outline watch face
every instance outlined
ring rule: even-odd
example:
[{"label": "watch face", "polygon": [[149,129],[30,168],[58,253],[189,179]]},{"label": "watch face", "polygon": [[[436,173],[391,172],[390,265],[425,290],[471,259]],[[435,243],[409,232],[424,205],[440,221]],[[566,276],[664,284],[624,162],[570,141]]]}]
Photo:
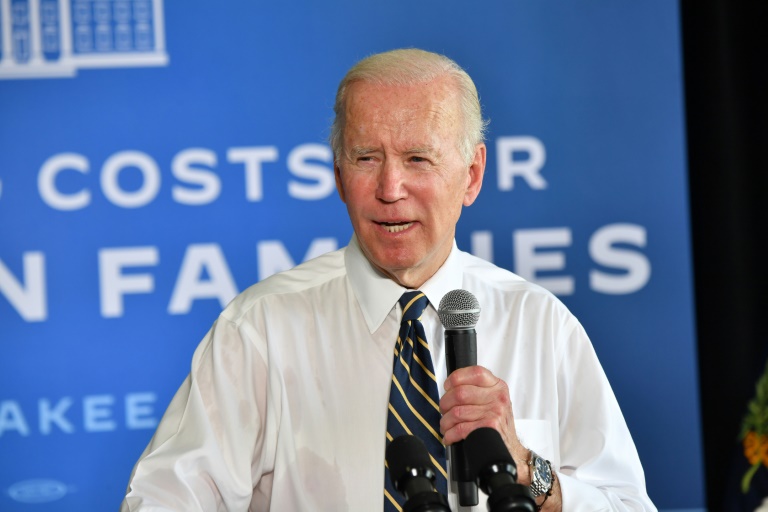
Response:
[{"label": "watch face", "polygon": [[534,474],[533,478],[542,482],[547,488],[551,480],[551,471],[549,466],[544,459],[540,457],[536,457],[534,461]]}]

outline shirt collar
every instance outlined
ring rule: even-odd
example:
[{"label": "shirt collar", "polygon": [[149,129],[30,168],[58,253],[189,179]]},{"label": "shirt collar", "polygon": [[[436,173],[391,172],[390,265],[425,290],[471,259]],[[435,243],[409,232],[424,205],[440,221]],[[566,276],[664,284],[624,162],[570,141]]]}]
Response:
[{"label": "shirt collar", "polygon": [[[352,289],[363,313],[364,318],[371,334],[378,329],[395,306],[402,295],[407,290],[381,273],[370,263],[361,250],[356,235],[353,235],[345,253],[345,264]],[[438,270],[420,289],[429,298],[430,306],[436,311],[443,296],[450,291],[461,287],[463,280],[463,272],[460,262],[459,250],[454,239],[452,249],[446,261]]]}]

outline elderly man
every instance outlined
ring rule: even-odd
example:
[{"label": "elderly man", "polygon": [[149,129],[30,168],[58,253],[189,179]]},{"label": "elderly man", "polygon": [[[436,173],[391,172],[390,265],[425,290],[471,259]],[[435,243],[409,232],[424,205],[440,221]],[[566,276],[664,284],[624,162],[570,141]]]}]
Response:
[{"label": "elderly man", "polygon": [[[191,372],[172,401],[153,438],[134,469],[122,510],[399,510],[404,500],[391,486],[384,463],[386,445],[400,435],[413,433],[427,444],[439,492],[448,493],[452,510],[459,510],[444,447],[459,442],[481,426],[497,429],[518,467],[518,483],[529,486],[540,510],[655,510],[645,491],[643,471],[622,414],[582,326],[554,296],[514,275],[457,249],[454,230],[463,206],[471,206],[480,192],[485,166],[484,123],[475,86],[467,74],[449,58],[420,50],[398,50],[368,57],[352,68],[339,86],[331,138],[338,192],[347,207],[355,233],[349,245],[250,287],[226,308],[194,354]],[[436,310],[443,296],[455,288],[470,291],[480,303],[478,364],[446,374],[443,332]]]}]

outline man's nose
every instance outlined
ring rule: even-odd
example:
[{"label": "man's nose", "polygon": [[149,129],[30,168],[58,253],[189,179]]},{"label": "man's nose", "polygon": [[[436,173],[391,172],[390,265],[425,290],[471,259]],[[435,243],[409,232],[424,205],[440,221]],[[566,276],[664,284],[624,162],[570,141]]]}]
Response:
[{"label": "man's nose", "polygon": [[376,194],[377,199],[386,202],[393,202],[407,197],[406,186],[406,172],[401,163],[391,159],[386,159],[383,164],[378,175]]}]

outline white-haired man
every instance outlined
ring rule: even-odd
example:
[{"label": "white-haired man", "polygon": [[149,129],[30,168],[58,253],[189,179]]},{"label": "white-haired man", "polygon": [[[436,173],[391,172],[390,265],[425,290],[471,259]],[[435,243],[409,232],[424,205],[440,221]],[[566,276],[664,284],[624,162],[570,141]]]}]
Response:
[{"label": "white-haired man", "polygon": [[[498,431],[517,465],[519,483],[530,486],[541,510],[655,510],[647,495],[641,465],[621,412],[582,326],[554,296],[514,275],[457,249],[453,236],[462,208],[473,204],[480,191],[486,162],[485,127],[475,86],[469,76],[449,58],[420,50],[396,50],[367,58],[352,67],[338,88],[331,138],[338,192],[347,207],[355,235],[349,245],[252,286],[229,305],[196,350],[190,374],[171,403],[152,440],[134,469],[122,510],[399,510],[404,498],[386,490],[385,447],[392,437],[391,428],[410,430],[408,420],[392,401],[400,393],[416,418],[437,440],[438,450],[465,439],[473,430],[488,426]],[[446,374],[442,328],[435,309],[446,292],[467,289],[480,301],[478,364]],[[397,337],[404,313],[418,297],[425,308],[414,321],[423,329],[413,340],[414,359],[402,360],[408,346]],[[432,424],[417,411],[396,375],[400,364],[409,372],[404,376],[436,411]],[[416,363],[436,384],[431,391],[415,381]],[[448,477],[440,455],[434,457],[436,474]],[[459,510],[454,491],[448,491],[452,510]]]}]

